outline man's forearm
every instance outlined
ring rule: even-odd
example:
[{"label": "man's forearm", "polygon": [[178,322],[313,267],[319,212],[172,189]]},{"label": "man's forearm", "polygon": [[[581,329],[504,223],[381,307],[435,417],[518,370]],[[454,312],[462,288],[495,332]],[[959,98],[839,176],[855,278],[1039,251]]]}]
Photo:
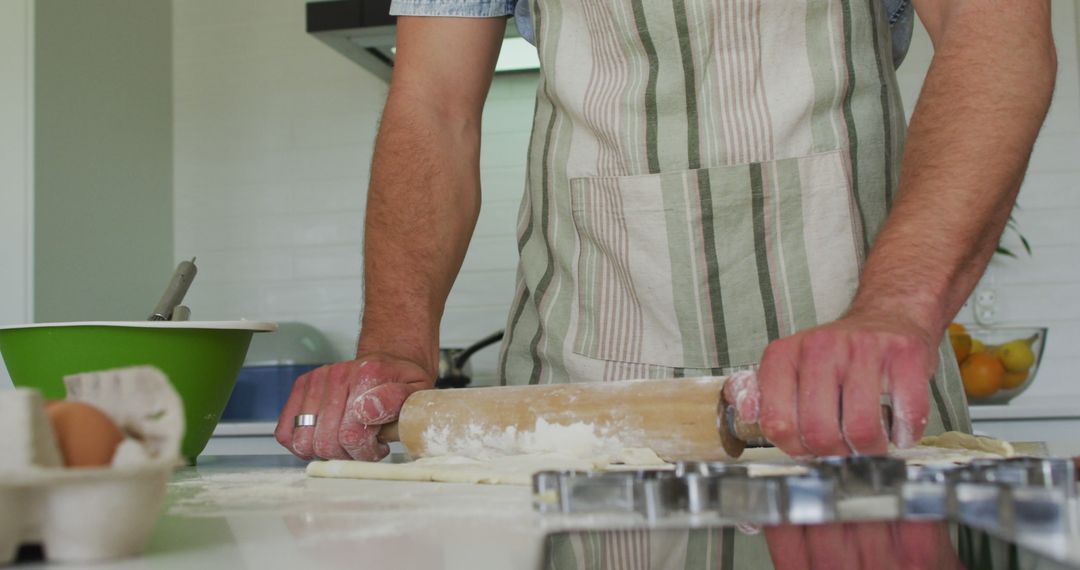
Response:
[{"label": "man's forearm", "polygon": [[1033,145],[1049,105],[1057,65],[1044,2],[973,2],[951,15],[948,24],[930,32],[935,36],[935,54],[912,118],[903,160],[899,194],[889,217],[869,255],[851,312],[900,316],[911,320],[935,341],[979,280],[993,252],[1015,201]]},{"label": "man's forearm", "polygon": [[478,164],[480,130],[479,117],[449,113],[403,96],[389,99],[380,128],[374,156],[365,225],[364,313],[358,352],[384,352],[415,361],[431,373],[435,373],[439,323],[449,291],[464,258],[479,211],[480,195]]}]

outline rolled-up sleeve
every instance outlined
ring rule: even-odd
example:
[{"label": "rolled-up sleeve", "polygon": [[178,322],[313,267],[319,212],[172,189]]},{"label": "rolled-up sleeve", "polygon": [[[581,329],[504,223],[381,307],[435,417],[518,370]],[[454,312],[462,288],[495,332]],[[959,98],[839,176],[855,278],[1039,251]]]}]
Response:
[{"label": "rolled-up sleeve", "polygon": [[396,16],[443,16],[466,17],[490,17],[509,16],[514,14],[517,0],[392,0],[390,7],[390,14]]}]

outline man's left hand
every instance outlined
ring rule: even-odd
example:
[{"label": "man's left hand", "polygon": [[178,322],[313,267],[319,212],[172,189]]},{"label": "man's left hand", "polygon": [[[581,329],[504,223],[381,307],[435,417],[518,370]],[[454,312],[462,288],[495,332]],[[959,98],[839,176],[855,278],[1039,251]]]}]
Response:
[{"label": "man's left hand", "polygon": [[922,435],[929,411],[928,381],[938,364],[937,345],[941,336],[931,334],[899,315],[868,315],[850,314],[840,319],[775,341],[766,348],[757,376],[761,395],[760,424],[765,437],[791,457],[860,454],[878,454],[886,452],[890,438],[883,427],[880,400],[881,394],[891,394],[893,404],[892,441],[902,448],[914,445]]}]

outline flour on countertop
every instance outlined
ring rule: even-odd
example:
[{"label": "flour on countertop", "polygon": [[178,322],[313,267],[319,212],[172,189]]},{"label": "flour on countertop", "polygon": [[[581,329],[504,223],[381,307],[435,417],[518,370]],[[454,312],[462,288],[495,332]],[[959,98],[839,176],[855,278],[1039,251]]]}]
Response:
[{"label": "flour on countertop", "polygon": [[[419,527],[441,524],[453,519],[466,527],[476,521],[505,520],[507,525],[528,524],[532,510],[527,489],[521,491],[511,488],[483,492],[458,485],[429,485],[418,487],[401,483],[383,482],[366,485],[307,477],[302,469],[263,469],[203,475],[173,481],[169,514],[189,517],[264,516],[269,513],[285,517],[298,543],[332,541],[339,538],[370,539],[405,535]],[[365,520],[354,528],[339,528],[333,523],[341,516]],[[341,463],[389,468],[399,464],[352,462]]]},{"label": "flour on countertop", "polygon": [[229,508],[248,509],[275,508],[283,502],[302,499],[307,493],[303,472],[261,471],[253,471],[207,475],[173,481],[169,485],[180,492],[169,510],[179,509],[186,512],[197,510],[206,505],[223,505]]}]

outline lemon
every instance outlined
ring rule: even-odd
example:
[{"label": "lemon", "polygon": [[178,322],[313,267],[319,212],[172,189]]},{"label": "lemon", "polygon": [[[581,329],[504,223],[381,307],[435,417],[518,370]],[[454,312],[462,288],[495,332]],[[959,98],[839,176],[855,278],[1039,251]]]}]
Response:
[{"label": "lemon", "polygon": [[987,350],[983,342],[973,337],[971,341],[971,346],[969,354],[976,354]]},{"label": "lemon", "polygon": [[995,354],[999,357],[1006,371],[1016,373],[1028,371],[1035,362],[1035,355],[1026,340],[1022,339],[1008,342],[996,349]]}]

